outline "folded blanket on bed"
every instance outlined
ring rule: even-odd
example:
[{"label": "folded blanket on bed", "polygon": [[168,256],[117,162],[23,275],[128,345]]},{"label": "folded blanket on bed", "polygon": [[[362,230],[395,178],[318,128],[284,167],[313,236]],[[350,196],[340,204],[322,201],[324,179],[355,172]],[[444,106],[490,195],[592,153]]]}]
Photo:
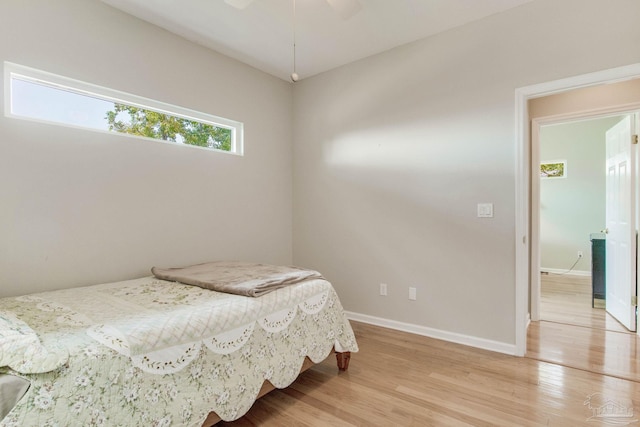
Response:
[{"label": "folded blanket on bed", "polygon": [[173,281],[196,286],[216,291],[252,297],[258,297],[280,288],[302,282],[309,279],[323,278],[318,272],[291,266],[281,266],[231,261],[217,261],[179,268],[169,268],[165,269],[155,267],[151,269],[152,274],[159,279]]}]

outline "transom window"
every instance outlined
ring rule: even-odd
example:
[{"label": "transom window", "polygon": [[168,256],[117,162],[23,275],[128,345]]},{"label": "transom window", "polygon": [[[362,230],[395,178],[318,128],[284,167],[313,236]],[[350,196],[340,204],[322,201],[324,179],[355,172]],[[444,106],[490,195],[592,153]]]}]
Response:
[{"label": "transom window", "polygon": [[107,132],[113,132],[183,145],[223,151],[242,155],[243,124],[239,122],[203,113],[64,77],[12,63],[5,62],[5,116]]}]

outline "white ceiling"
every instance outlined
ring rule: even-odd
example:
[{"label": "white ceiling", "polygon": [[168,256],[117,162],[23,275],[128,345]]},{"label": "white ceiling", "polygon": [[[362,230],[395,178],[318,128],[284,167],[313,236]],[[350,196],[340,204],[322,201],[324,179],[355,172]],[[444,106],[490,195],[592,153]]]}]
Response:
[{"label": "white ceiling", "polygon": [[[363,7],[359,13],[347,20],[341,19],[325,0],[297,0],[296,27],[296,69],[302,79],[372,55],[526,3],[533,0],[358,0]],[[255,0],[243,10],[236,9],[222,0],[101,0],[109,5],[275,76],[288,80],[293,68],[293,0]]]}]

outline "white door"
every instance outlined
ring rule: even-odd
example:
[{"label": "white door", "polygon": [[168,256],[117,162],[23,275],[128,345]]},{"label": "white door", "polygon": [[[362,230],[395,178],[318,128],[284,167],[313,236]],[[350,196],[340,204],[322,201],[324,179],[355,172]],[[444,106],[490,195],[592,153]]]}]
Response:
[{"label": "white door", "polygon": [[635,154],[631,136],[632,116],[628,116],[606,132],[606,166],[607,170],[606,187],[606,219],[607,225],[606,248],[606,310],[628,329],[632,331],[636,331],[636,312],[635,307],[632,303],[632,297],[636,295],[636,240],[635,217]]}]

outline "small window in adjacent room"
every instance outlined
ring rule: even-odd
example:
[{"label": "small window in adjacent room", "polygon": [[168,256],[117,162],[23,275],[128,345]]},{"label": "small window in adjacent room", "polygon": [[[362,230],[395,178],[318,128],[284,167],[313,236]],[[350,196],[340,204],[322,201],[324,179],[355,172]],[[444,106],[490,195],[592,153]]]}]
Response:
[{"label": "small window in adjacent room", "polygon": [[242,154],[242,139],[243,127],[242,123],[175,106],[41,71],[11,63],[5,62],[5,116],[12,117],[108,132],[113,132],[158,140],[171,143]]}]

